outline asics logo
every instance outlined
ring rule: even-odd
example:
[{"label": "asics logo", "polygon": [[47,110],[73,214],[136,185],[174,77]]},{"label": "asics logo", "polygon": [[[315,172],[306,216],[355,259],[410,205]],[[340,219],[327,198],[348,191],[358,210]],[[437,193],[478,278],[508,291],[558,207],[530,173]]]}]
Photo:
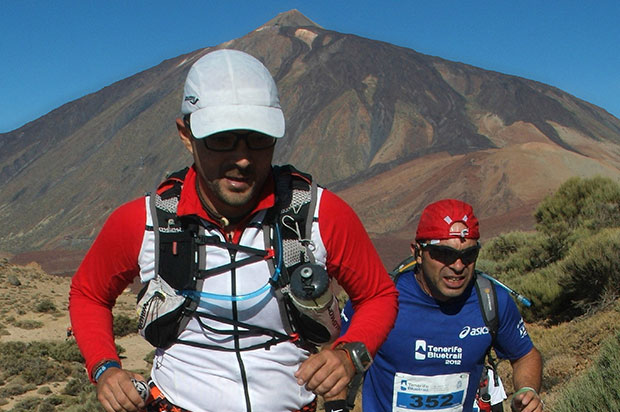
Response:
[{"label": "asics logo", "polygon": [[489,330],[487,326],[481,327],[477,327],[473,328],[469,326],[465,326],[459,334],[459,338],[462,339],[466,338],[468,336],[478,336],[482,335],[489,334]]}]

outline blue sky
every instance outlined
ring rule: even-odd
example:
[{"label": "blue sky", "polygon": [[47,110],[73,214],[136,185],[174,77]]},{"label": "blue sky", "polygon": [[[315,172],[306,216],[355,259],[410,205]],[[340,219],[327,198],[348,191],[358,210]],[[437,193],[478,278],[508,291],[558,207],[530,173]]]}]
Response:
[{"label": "blue sky", "polygon": [[457,1],[402,0],[312,1],[249,1],[77,0],[0,0],[0,133],[13,130],[64,104],[181,54],[243,36],[282,12],[295,9],[327,29],[388,42],[424,53],[550,84],[603,108],[620,119],[620,0],[604,0],[588,2],[567,0]]}]

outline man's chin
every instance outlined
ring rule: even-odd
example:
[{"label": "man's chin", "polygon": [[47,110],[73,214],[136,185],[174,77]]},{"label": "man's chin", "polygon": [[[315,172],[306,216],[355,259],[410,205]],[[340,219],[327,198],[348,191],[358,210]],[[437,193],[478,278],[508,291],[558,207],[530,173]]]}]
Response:
[{"label": "man's chin", "polygon": [[220,199],[223,203],[230,207],[242,207],[247,205],[253,200],[253,196],[252,191],[228,191],[221,194]]},{"label": "man's chin", "polygon": [[445,301],[446,300],[457,298],[461,296],[464,292],[464,288],[441,288],[440,292],[443,297]]}]

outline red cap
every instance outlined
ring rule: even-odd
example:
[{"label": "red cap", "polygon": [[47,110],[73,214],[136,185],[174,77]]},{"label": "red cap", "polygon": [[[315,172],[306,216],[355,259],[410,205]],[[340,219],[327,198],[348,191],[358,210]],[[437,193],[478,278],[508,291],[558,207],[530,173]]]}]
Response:
[{"label": "red cap", "polygon": [[[416,233],[416,240],[440,240],[455,237],[473,239],[479,239],[479,222],[473,212],[473,208],[468,204],[459,200],[451,199],[444,199],[429,205],[424,209],[421,215]],[[467,228],[460,231],[450,231],[452,225],[457,222],[462,222]]]}]

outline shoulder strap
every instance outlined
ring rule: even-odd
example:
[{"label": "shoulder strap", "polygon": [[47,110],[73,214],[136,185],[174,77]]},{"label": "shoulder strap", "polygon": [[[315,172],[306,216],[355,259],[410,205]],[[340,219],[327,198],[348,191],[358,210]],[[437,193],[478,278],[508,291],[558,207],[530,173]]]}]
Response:
[{"label": "shoulder strap", "polygon": [[264,231],[265,235],[266,245],[270,245],[273,236],[270,232],[275,225],[278,237],[276,240],[278,251],[281,255],[284,268],[280,283],[284,285],[288,284],[288,278],[285,272],[291,273],[299,265],[306,262],[315,263],[311,236],[315,210],[317,202],[317,185],[309,174],[302,173],[289,164],[282,166],[274,166],[273,170],[275,182],[275,188],[276,202],[274,207],[270,209],[265,220],[266,227]]},{"label": "shoulder strap", "polygon": [[414,269],[417,263],[415,257],[412,255],[403,260],[393,269],[388,273],[395,284],[396,284],[399,278],[402,273]]},{"label": "shoulder strap", "polygon": [[494,284],[488,277],[483,276],[483,272],[476,271],[475,276],[475,285],[482,314],[485,323],[489,329],[490,335],[491,333],[492,342],[494,342],[499,328],[499,319],[497,306],[498,306],[496,293]]},{"label": "shoulder strap", "polygon": [[[160,222],[165,222],[166,226],[170,226],[171,221],[176,215],[176,203],[168,206],[167,210],[162,209],[161,204],[167,200],[177,197],[177,203],[184,180],[189,168],[187,168],[169,174],[164,181],[157,186],[156,190],[149,194],[149,207],[152,221],[155,240],[155,254],[154,258],[155,266],[155,273],[159,274],[160,254]],[[158,193],[161,188],[171,185],[171,187],[161,194]]]},{"label": "shoulder strap", "polygon": [[489,368],[493,370],[495,386],[499,385],[497,369],[497,363],[491,352],[495,342],[499,327],[498,303],[495,288],[495,284],[489,275],[480,271],[476,270],[475,275],[475,285],[480,307],[484,321],[489,330],[491,337],[491,345],[487,350],[486,357]]},{"label": "shoulder strap", "polygon": [[[280,303],[281,316],[284,321],[286,333],[299,337],[297,344],[309,350],[314,351],[314,344],[309,343],[321,340],[314,333],[318,330],[324,330],[316,322],[296,309],[288,294],[290,275],[301,265],[307,263],[316,264],[312,239],[312,227],[317,201],[318,186],[309,174],[302,173],[290,165],[273,166],[276,201],[275,206],[269,210],[264,222],[265,246],[274,248],[278,267],[274,270],[279,271],[277,280],[273,282],[275,287],[274,291]],[[273,260],[267,262],[273,272]]]}]

